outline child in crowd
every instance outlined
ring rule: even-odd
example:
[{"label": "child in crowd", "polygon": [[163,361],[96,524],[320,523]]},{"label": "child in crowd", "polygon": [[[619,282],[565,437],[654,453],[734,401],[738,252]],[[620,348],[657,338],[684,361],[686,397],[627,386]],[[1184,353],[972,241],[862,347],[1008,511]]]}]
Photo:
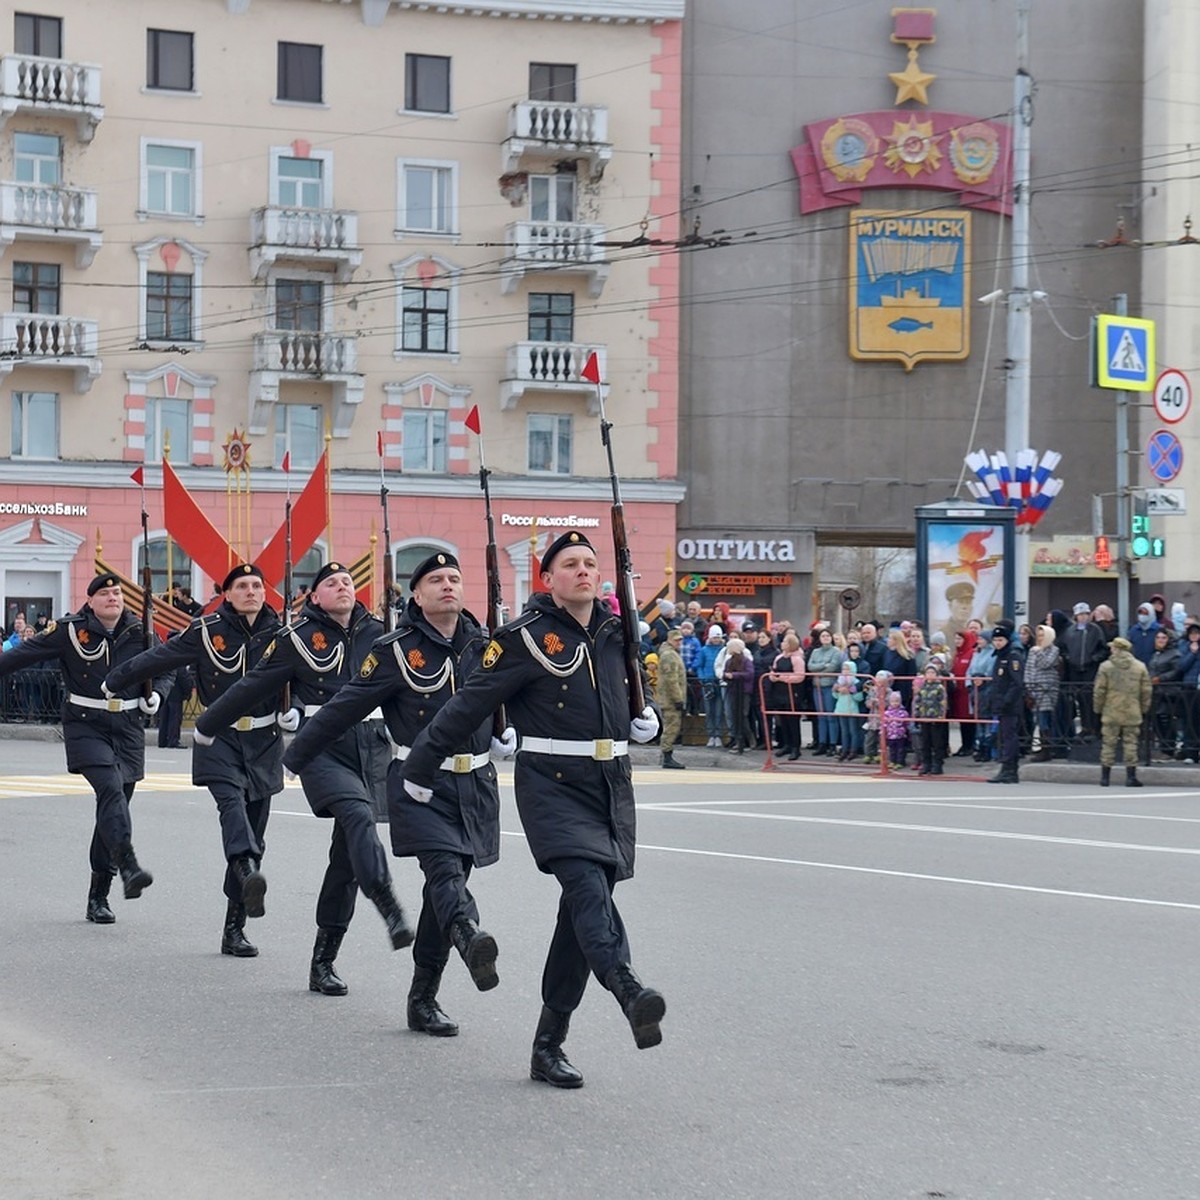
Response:
[{"label": "child in crowd", "polygon": [[937,662],[930,661],[924,669],[922,682],[913,694],[912,715],[921,731],[919,773],[923,775],[942,775],[947,740],[945,719],[948,711],[948,697],[945,683],[940,676]]},{"label": "child in crowd", "polygon": [[908,743],[907,735],[910,718],[903,706],[903,700],[900,692],[892,690],[888,695],[887,707],[882,716],[882,731],[887,743],[887,752],[890,764],[893,769],[901,769],[905,765]]},{"label": "child in crowd", "polygon": [[879,670],[875,675],[867,691],[866,698],[866,718],[864,734],[864,764],[876,764],[880,762],[881,718],[887,706],[892,674],[885,670]]},{"label": "child in crowd", "polygon": [[843,662],[833,687],[835,702],[834,711],[838,718],[840,749],[837,756],[838,761],[848,761],[857,756],[861,734],[860,708],[858,703],[859,683],[854,662],[848,659]]}]

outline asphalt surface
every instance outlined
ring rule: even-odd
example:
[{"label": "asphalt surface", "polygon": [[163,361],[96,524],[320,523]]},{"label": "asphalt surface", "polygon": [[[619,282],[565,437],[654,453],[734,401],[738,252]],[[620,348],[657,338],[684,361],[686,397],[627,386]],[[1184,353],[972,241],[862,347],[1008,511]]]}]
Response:
[{"label": "asphalt surface", "polygon": [[[329,824],[312,817],[294,784],[277,798],[269,832],[267,915],[246,928],[263,953],[252,961],[220,957],[222,863],[214,803],[187,780],[188,752],[152,750],[134,802],[136,845],[156,884],[134,903],[114,897],[117,925],[97,928],[83,921],[92,802],[83,780],[65,775],[60,745],[0,741],[0,876],[5,970],[0,971],[0,1197],[256,1196],[603,1197],[1038,1198],[1195,1198],[1200,1192],[1197,935],[1200,931],[1200,791],[1037,782],[999,788],[974,782],[713,770],[716,755],[683,750],[689,773],[639,767],[639,874],[617,891],[641,976],[667,996],[663,1045],[639,1052],[613,999],[592,982],[566,1046],[587,1083],[563,1093],[527,1079],[541,967],[556,905],[556,886],[531,864],[505,775],[502,861],[473,880],[487,929],[500,941],[500,988],[481,995],[456,959],[447,970],[441,1001],[463,1030],[457,1039],[432,1039],[404,1028],[411,956],[389,951],[381,919],[363,902],[337,961],[351,994],[329,999],[306,991],[313,908],[328,846]],[[415,908],[420,876],[409,861],[394,862],[400,898]]]}]

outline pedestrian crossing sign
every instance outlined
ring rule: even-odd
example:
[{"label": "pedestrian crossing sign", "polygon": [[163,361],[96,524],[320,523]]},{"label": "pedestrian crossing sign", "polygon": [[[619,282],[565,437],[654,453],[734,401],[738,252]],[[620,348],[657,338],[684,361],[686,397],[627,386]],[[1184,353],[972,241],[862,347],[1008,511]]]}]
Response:
[{"label": "pedestrian crossing sign", "polygon": [[1102,388],[1131,391],[1153,391],[1156,377],[1155,358],[1155,322],[1147,320],[1104,314],[1096,317],[1096,384]]}]

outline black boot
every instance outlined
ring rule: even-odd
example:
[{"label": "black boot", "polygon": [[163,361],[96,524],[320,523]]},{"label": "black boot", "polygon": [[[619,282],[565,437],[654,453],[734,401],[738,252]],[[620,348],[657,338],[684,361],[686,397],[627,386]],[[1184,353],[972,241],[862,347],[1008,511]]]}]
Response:
[{"label": "black boot", "polygon": [[231,860],[231,866],[241,886],[242,899],[247,915],[251,918],[260,918],[265,914],[264,899],[267,883],[255,859],[249,856],[241,856]]},{"label": "black boot", "polygon": [[116,862],[123,883],[124,897],[129,900],[138,898],[144,890],[153,883],[153,876],[139,865],[131,844],[126,843],[118,849]]},{"label": "black boot", "polygon": [[379,886],[369,893],[369,897],[385,921],[393,950],[398,950],[411,945],[414,940],[414,932],[408,924],[403,911],[395,895],[390,882]]},{"label": "black boot", "polygon": [[1017,768],[1015,764],[1004,763],[997,775],[986,781],[991,784],[1017,784],[1019,781]]},{"label": "black boot", "polygon": [[407,1025],[410,1030],[422,1032],[437,1037],[452,1037],[458,1034],[459,1028],[439,1007],[436,1000],[442,972],[416,966],[407,1001]]},{"label": "black boot", "polygon": [[685,765],[675,760],[673,756],[673,751],[667,750],[662,753],[662,767],[666,769],[686,769]]},{"label": "black boot", "polygon": [[659,1024],[665,1012],[665,1002],[660,993],[644,986],[628,964],[619,964],[608,972],[604,980],[604,986],[616,996],[632,1028],[636,1044],[639,1049],[652,1047],[662,1042]]},{"label": "black boot", "polygon": [[459,917],[452,924],[449,931],[451,940],[466,965],[477,988],[481,991],[491,990],[497,986],[499,981],[495,966],[498,950],[495,940],[490,934],[480,930],[476,922],[469,918]]},{"label": "black boot", "polygon": [[237,957],[253,957],[258,955],[258,949],[244,937],[244,926],[248,911],[245,906],[230,901],[227,906],[224,929],[221,944],[221,954]]},{"label": "black boot", "polygon": [[578,1088],[583,1086],[583,1076],[567,1059],[561,1047],[569,1029],[570,1014],[559,1013],[543,1006],[535,1036],[531,1058],[530,1075],[531,1079],[548,1083],[558,1088]]},{"label": "black boot", "polygon": [[1111,782],[1111,766],[1102,766],[1100,784],[1101,787],[1109,787]]},{"label": "black boot", "polygon": [[314,946],[312,961],[310,967],[309,990],[331,996],[347,995],[348,988],[344,981],[336,974],[333,964],[344,935],[342,931],[318,929]]},{"label": "black boot", "polygon": [[1135,766],[1126,766],[1126,787],[1139,788],[1144,786],[1142,782],[1138,779]]},{"label": "black boot", "polygon": [[110,924],[115,922],[116,918],[108,903],[108,898],[112,877],[111,873],[92,871],[85,918],[90,922],[101,924]]}]

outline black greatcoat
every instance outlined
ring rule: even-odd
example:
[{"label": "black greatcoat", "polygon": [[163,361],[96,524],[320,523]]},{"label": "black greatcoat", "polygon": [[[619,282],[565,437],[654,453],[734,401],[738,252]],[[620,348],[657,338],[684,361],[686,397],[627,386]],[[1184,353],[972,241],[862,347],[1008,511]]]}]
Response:
[{"label": "black greatcoat", "polygon": [[[0,656],[0,675],[56,658],[61,666],[65,688],[62,717],[68,771],[81,774],[85,768],[119,766],[125,783],[136,782],[144,775],[145,742],[143,714],[137,708],[115,713],[71,704],[70,693],[94,699],[103,699],[102,685],[113,666],[129,661],[142,651],[142,623],[129,610],[123,611],[112,633],[108,633],[86,603],[78,612],[49,623],[42,632]],[[166,668],[153,681],[153,690],[165,699],[173,685],[173,673]],[[123,699],[135,699],[143,694],[140,686],[112,690]]]},{"label": "black greatcoat", "polygon": [[[284,763],[298,774],[333,739],[378,706],[382,708],[388,731],[396,745],[411,747],[421,731],[479,667],[486,638],[474,617],[464,611],[450,640],[426,621],[420,608],[411,598],[396,630],[378,640],[356,676],[302,728],[288,748]],[[499,802],[496,769],[491,763],[468,773],[435,772],[432,800],[427,804],[417,803],[403,791],[402,763],[393,760],[388,775],[389,826],[393,853],[400,858],[430,851],[445,851],[471,858],[477,867],[488,866],[499,858]],[[455,752],[477,755],[490,752],[491,714],[455,746]]]},{"label": "black greatcoat", "polygon": [[[196,728],[206,736],[213,737],[243,714],[256,713],[262,703],[276,704],[285,685],[291,685],[291,703],[309,710],[326,704],[358,671],[383,629],[382,622],[357,602],[347,629],[309,600],[293,625],[280,627],[277,637],[266,649],[256,666],[222,695],[197,719]],[[302,782],[307,800],[317,816],[330,817],[327,802],[346,798],[361,798],[379,813],[386,805],[386,776],[391,750],[382,720],[358,722],[325,746],[306,768]]]},{"label": "black greatcoat", "polygon": [[[112,691],[137,683],[161,670],[190,667],[195,669],[197,691],[204,706],[209,707],[257,664],[281,627],[276,611],[264,605],[252,627],[226,600],[213,613],[197,618],[187,630],[110,671],[107,683]],[[191,781],[200,786],[228,784],[239,789],[246,788],[256,797],[269,797],[283,789],[282,762],[283,738],[275,724],[243,732],[227,726],[218,731],[213,746],[194,745]],[[265,697],[252,708],[236,716],[265,716],[275,711],[275,697]]]},{"label": "black greatcoat", "polygon": [[[463,690],[447,703],[418,739],[404,767],[404,776],[425,787],[436,786],[438,763],[460,746],[501,703],[519,736],[576,740],[628,740],[630,726],[629,695],[620,622],[606,605],[596,603],[586,630],[548,595],[537,594],[517,620],[498,630],[484,653],[481,669],[471,676]],[[548,862],[564,857],[584,858],[614,867],[617,880],[633,875],[636,837],[635,804],[629,756],[603,760],[518,751],[515,769],[516,800],[529,845],[540,870],[549,872]]]},{"label": "black greatcoat", "polygon": [[990,714],[995,717],[1020,714],[1024,708],[1024,675],[1025,655],[1018,647],[1010,643],[1005,650],[996,654],[988,698]]}]

